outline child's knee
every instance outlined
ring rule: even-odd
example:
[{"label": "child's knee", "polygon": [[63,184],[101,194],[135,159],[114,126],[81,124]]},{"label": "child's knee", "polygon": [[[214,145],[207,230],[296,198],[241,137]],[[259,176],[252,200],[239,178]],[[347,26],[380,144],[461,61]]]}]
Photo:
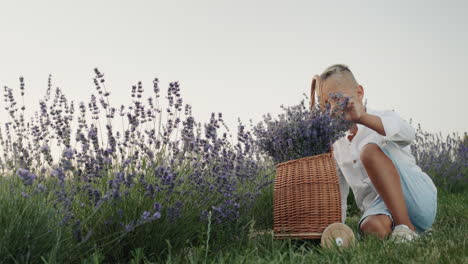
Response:
[{"label": "child's knee", "polygon": [[378,157],[377,153],[382,152],[382,151],[378,145],[374,143],[368,143],[370,144],[366,144],[362,149],[360,155],[361,162],[364,164],[372,162],[376,157]]},{"label": "child's knee", "polygon": [[387,236],[391,233],[392,229],[392,221],[389,216],[385,215],[370,215],[363,220],[359,227],[364,234],[372,234],[376,235],[381,238],[383,238]]}]

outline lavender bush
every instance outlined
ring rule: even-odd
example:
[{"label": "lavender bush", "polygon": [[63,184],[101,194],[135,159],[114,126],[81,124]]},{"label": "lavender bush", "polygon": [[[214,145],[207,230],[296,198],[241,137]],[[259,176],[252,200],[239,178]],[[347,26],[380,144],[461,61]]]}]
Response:
[{"label": "lavender bush", "polygon": [[468,182],[468,136],[466,132],[463,139],[456,133],[449,134],[444,138],[441,133],[430,133],[422,129],[419,123],[416,132],[415,142],[411,146],[412,153],[415,157],[417,163],[424,171],[428,173],[439,188],[443,188],[451,191],[462,190],[466,189]]},{"label": "lavender bush", "polygon": [[[220,114],[212,113],[209,121],[203,124],[196,121],[192,114],[190,105],[183,103],[178,82],[170,82],[167,93],[168,108],[163,108],[159,100],[161,93],[158,78],[153,79],[152,96],[144,99],[143,83],[139,82],[131,87],[131,105],[111,106],[110,90],[106,89],[104,75],[96,68],[94,82],[96,90],[87,103],[69,101],[60,88],[52,89],[52,80],[50,75],[46,95],[39,101],[39,108],[30,119],[26,119],[24,100],[16,101],[13,88],[4,87],[5,108],[9,117],[0,128],[0,170],[0,225],[2,229],[0,241],[0,262],[39,263],[76,263],[97,252],[108,263],[127,261],[135,251],[161,263],[168,252],[201,246],[215,250],[243,235],[253,219],[271,229],[272,189],[275,163],[327,152],[332,142],[343,134],[348,125],[339,114],[348,99],[338,94],[331,95],[332,100],[338,100],[337,112],[329,107],[307,110],[303,101],[299,105],[286,108],[281,106],[285,112],[275,121],[268,113],[263,123],[250,131],[239,121],[236,137],[232,137]],[[412,147],[419,164],[446,185],[466,181],[467,140],[450,139],[445,144],[429,134],[420,133],[419,144]],[[20,94],[23,99],[26,92],[24,78],[20,77]],[[207,222],[210,227],[207,240]]]},{"label": "lavender bush", "polygon": [[[0,143],[2,147],[0,166],[4,175],[16,176],[25,186],[23,199],[33,199],[32,192],[43,192],[60,220],[56,228],[69,231],[61,243],[67,243],[74,252],[66,257],[75,257],[66,261],[74,261],[94,250],[98,250],[107,256],[122,260],[129,256],[127,249],[141,248],[148,252],[160,252],[161,258],[167,251],[169,242],[176,248],[201,240],[200,233],[206,227],[208,211],[212,213],[212,237],[230,235],[224,233],[229,226],[240,226],[246,224],[247,219],[240,217],[249,210],[261,190],[272,183],[271,166],[254,148],[254,139],[239,119],[236,143],[232,138],[221,114],[212,113],[208,123],[197,123],[191,112],[191,106],[183,103],[178,82],[170,82],[167,94],[168,107],[163,111],[159,103],[160,91],[158,78],[153,80],[153,96],[143,99],[143,86],[141,82],[132,86],[131,95],[133,102],[128,106],[113,107],[110,103],[110,92],[105,86],[104,74],[96,68],[94,82],[97,94],[92,94],[88,103],[80,102],[76,112],[74,101],[69,101],[58,86],[53,93],[50,75],[46,96],[39,102],[40,110],[27,122],[24,103],[19,109],[11,88],[4,87],[6,108],[10,119],[0,131]],[[0,247],[0,261],[7,258],[7,252],[25,253],[6,241]],[[15,226],[14,216],[5,219],[4,226]],[[20,77],[20,91],[23,98],[25,91],[24,78]]]},{"label": "lavender bush", "polygon": [[[322,108],[316,105],[311,109],[305,106],[305,99],[301,100],[300,104],[289,107],[280,106],[284,112],[278,115],[276,120],[269,113],[263,116],[264,120],[256,125],[253,129],[257,144],[259,149],[272,157],[276,164],[290,160],[316,155],[329,152],[333,142],[343,136],[345,131],[349,129],[351,122],[344,120],[343,114],[343,110],[349,99],[341,94],[330,94],[330,99],[337,101],[336,107],[332,108],[329,104]],[[304,94],[307,100],[307,95]]]},{"label": "lavender bush", "polygon": [[15,177],[6,178],[0,177],[0,226],[2,227],[0,233],[0,263],[32,263],[39,262],[42,256],[52,264],[58,253],[66,255],[71,253],[62,241],[67,241],[71,236],[71,228],[59,225],[63,217],[54,208],[53,199],[45,190],[45,186],[34,187],[30,185],[24,185],[22,179]]}]

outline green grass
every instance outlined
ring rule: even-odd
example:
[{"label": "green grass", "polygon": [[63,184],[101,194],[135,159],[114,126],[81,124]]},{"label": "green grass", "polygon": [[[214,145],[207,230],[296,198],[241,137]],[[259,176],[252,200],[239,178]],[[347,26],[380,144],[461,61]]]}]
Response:
[{"label": "green grass", "polygon": [[[275,240],[271,234],[248,236],[254,230],[272,230],[272,209],[273,187],[265,189],[251,210],[243,214],[236,224],[219,226],[214,223],[203,227],[198,223],[189,224],[190,217],[178,224],[174,222],[172,227],[166,223],[162,226],[157,223],[139,227],[132,235],[123,237],[121,241],[111,247],[101,246],[98,242],[104,233],[92,235],[88,244],[80,247],[73,241],[71,227],[59,225],[60,216],[54,214],[53,202],[56,198],[38,193],[25,199],[20,192],[29,188],[22,186],[19,178],[5,179],[0,178],[0,257],[1,263],[164,263],[392,263],[468,263],[468,192],[449,192],[439,189],[438,210],[433,234],[410,244],[395,244],[369,236],[358,242],[355,247],[341,250],[321,248],[318,240]],[[356,232],[357,225],[360,215],[350,195],[347,224]],[[183,233],[175,232],[178,226],[184,232],[199,233],[198,238],[187,240]],[[168,228],[172,234],[166,241],[160,237],[162,227]],[[102,224],[102,216],[93,216],[90,224]],[[160,251],[154,249],[163,247],[158,243],[164,243],[165,249]],[[105,232],[101,227],[92,230]],[[90,212],[82,214],[90,216]],[[100,214],[107,214],[105,210]]]},{"label": "green grass", "polygon": [[[421,237],[418,241],[407,244],[395,244],[387,240],[380,240],[371,236],[365,237],[357,243],[355,247],[340,250],[336,249],[323,249],[317,240],[275,240],[271,234],[260,235],[249,238],[249,230],[246,228],[238,233],[229,233],[230,237],[237,237],[234,242],[215,248],[210,243],[207,251],[206,244],[194,247],[187,247],[174,254],[170,254],[163,262],[168,263],[468,263],[468,193],[450,193],[439,190],[438,207],[436,221],[433,226],[433,234]],[[263,207],[263,211],[258,215],[267,219],[271,216],[268,212],[271,207],[270,200],[266,198],[272,193],[267,191],[257,204],[255,210]],[[146,258],[140,249],[132,251],[135,263],[153,263]],[[356,232],[359,213],[349,216],[346,223]],[[271,221],[257,223],[253,222],[254,226],[260,227],[271,222]],[[99,260],[99,253],[89,258]],[[101,263],[89,261],[85,263]]]},{"label": "green grass", "polygon": [[[317,240],[276,240],[269,234],[263,235],[250,239],[244,235],[248,234],[247,230],[237,242],[215,251],[210,251],[206,263],[468,263],[468,193],[451,193],[439,191],[438,206],[436,221],[433,226],[433,234],[424,236],[418,241],[408,244],[395,244],[388,240],[382,240],[369,236],[358,242],[355,247],[342,250],[321,248]],[[170,263],[205,263],[204,255],[205,251],[203,247],[196,248],[189,248],[184,252],[170,257]],[[347,218],[347,224],[356,232],[359,215],[355,214]]]}]

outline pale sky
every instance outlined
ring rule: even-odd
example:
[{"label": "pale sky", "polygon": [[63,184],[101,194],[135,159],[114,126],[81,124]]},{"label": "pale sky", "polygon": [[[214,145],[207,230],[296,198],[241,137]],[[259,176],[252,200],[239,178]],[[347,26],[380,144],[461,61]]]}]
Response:
[{"label": "pale sky", "polygon": [[[96,93],[92,79],[94,75],[93,69],[97,67],[104,73],[114,106],[130,102],[131,86],[142,80],[145,90],[145,98],[152,95],[152,80],[158,76],[164,97],[170,81],[179,81],[184,102],[191,104],[196,120],[208,122],[211,112],[221,112],[233,132],[237,131],[237,118],[248,124],[251,117],[256,124],[265,113],[277,114],[281,111],[280,106],[297,104],[310,89],[311,78],[332,64],[341,63],[348,65],[358,81],[364,88],[369,107],[376,109],[394,109],[405,119],[413,118],[413,124],[420,123],[427,131],[444,133],[468,131],[468,86],[465,81],[468,74],[468,1],[287,1],[142,1],[102,1],[94,0],[62,1],[3,1],[0,5],[0,85],[14,88],[19,99],[19,76],[24,76],[26,84],[26,101],[28,117],[39,108],[39,99],[45,94],[49,72],[53,77],[53,85],[62,87],[69,100],[88,102],[91,93]],[[7,116],[2,98],[0,102],[0,119],[2,126]]]}]

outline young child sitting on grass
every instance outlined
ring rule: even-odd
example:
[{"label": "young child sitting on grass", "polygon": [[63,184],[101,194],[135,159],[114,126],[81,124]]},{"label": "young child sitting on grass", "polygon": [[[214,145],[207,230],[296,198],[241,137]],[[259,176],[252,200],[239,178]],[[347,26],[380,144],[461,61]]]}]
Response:
[{"label": "young child sitting on grass", "polygon": [[353,192],[357,205],[363,214],[358,224],[358,237],[362,233],[375,235],[382,239],[388,237],[397,241],[409,241],[419,237],[418,233],[428,230],[432,225],[435,219],[437,207],[437,189],[429,176],[415,163],[415,159],[411,153],[410,146],[415,137],[415,131],[413,127],[399,116],[396,112],[388,110],[375,110],[363,107],[364,88],[358,84],[349,68],[342,64],[336,64],[329,67],[320,75],[314,76],[312,85],[317,87],[319,103],[323,106],[328,102],[333,108],[337,103],[330,99],[329,93],[340,93],[346,96],[352,96],[343,112],[345,119],[353,122],[352,128],[340,139],[333,143],[333,153],[339,169],[342,204],[342,220],[345,221],[349,186]]}]

